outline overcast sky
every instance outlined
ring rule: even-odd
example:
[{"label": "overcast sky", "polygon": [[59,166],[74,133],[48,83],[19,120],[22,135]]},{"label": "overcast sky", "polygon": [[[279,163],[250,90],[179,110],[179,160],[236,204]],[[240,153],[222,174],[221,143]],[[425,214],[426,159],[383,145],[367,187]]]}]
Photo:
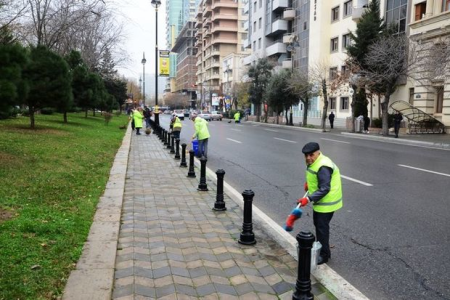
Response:
[{"label": "overcast sky", "polygon": [[[155,73],[155,21],[156,15],[154,7],[151,4],[151,0],[114,0],[116,6],[119,8],[122,21],[124,25],[124,43],[122,47],[128,53],[129,61],[118,68],[120,74],[128,78],[135,78],[137,81],[143,72],[143,66],[141,62],[144,52],[147,61],[145,65],[145,74]],[[166,45],[165,36],[166,0],[161,0],[162,4],[158,11],[158,46],[159,50],[165,50]]]}]

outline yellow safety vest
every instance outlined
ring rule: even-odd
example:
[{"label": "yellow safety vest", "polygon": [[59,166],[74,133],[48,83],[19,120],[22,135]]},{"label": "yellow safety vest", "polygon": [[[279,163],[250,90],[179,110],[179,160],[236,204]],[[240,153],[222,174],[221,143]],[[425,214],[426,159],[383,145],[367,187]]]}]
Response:
[{"label": "yellow safety vest", "polygon": [[175,117],[175,120],[173,124],[173,129],[178,128],[182,129],[180,128],[182,128],[182,124],[179,118],[177,117]]},{"label": "yellow safety vest", "polygon": [[309,194],[313,194],[314,192],[318,190],[318,178],[317,174],[319,170],[323,166],[331,168],[333,171],[331,178],[330,186],[330,190],[328,194],[317,202],[313,202],[313,210],[317,212],[325,213],[337,211],[339,209],[343,206],[342,195],[342,189],[340,172],[338,167],[327,157],[321,153],[314,163],[307,167],[306,174],[306,178],[308,185],[308,190]]},{"label": "yellow safety vest", "polygon": [[198,117],[196,117],[194,121],[195,128],[195,132],[193,136],[195,138],[196,136],[198,140],[203,140],[210,137],[209,131],[207,125],[208,127],[208,125],[207,121],[202,118]]}]

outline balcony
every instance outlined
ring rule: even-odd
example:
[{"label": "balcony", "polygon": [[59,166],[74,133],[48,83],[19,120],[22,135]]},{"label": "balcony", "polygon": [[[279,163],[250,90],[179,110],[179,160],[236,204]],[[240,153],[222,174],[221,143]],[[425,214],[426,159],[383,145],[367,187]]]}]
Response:
[{"label": "balcony", "polygon": [[248,20],[244,22],[243,29],[246,31],[250,30],[249,29],[249,21]]},{"label": "balcony", "polygon": [[295,34],[293,33],[285,33],[283,36],[283,43],[288,44],[293,42],[295,37]]},{"label": "balcony", "polygon": [[218,73],[213,73],[210,77],[210,79],[214,80],[215,79],[220,80],[220,74]]},{"label": "balcony", "polygon": [[237,27],[227,26],[213,26],[212,30],[213,34],[214,32],[223,31],[237,32],[238,31]]},{"label": "balcony", "polygon": [[243,60],[243,64],[245,65],[249,65],[254,61],[254,57],[253,55],[250,55],[246,56]]},{"label": "balcony", "polygon": [[211,54],[212,56],[216,56],[220,55],[220,52],[219,47],[214,47],[212,50]]},{"label": "balcony", "polygon": [[211,6],[206,6],[203,11],[203,17],[209,17],[207,16],[211,15],[212,11]]},{"label": "balcony", "polygon": [[283,12],[283,20],[287,20],[286,21],[295,19],[295,10],[291,8],[286,8]]},{"label": "balcony", "polygon": [[279,19],[276,19],[272,24],[271,32],[268,34],[266,35],[268,36],[272,36],[287,32],[288,26],[288,21]]},{"label": "balcony", "polygon": [[200,28],[204,25],[203,24],[201,20],[197,20],[196,24],[195,25],[196,28]]},{"label": "balcony", "polygon": [[276,42],[272,45],[266,48],[266,54],[267,56],[271,56],[279,53],[281,54],[285,54],[286,52],[286,44],[285,44],[280,41],[278,42]]},{"label": "balcony", "polygon": [[211,67],[215,67],[213,68],[218,67],[220,68],[220,61],[218,60],[213,60],[212,65],[211,63]]},{"label": "balcony", "polygon": [[358,8],[352,8],[352,20],[356,22],[358,22],[361,18],[366,9],[366,7],[362,7]]},{"label": "balcony", "polygon": [[238,15],[236,11],[236,14],[229,14],[221,13],[217,13],[213,15],[214,20],[236,20],[238,19]]},{"label": "balcony", "polygon": [[287,59],[287,60],[282,61],[282,68],[292,70],[292,61],[291,59]]},{"label": "balcony", "polygon": [[245,39],[244,41],[243,39],[243,47],[246,48],[251,48],[251,41],[250,43],[249,39]]},{"label": "balcony", "polygon": [[274,0],[272,9],[273,11],[277,11],[284,10],[284,9],[289,7],[288,2],[288,0]]},{"label": "balcony", "polygon": [[238,3],[233,1],[220,1],[216,0],[212,6],[212,8],[213,10],[217,8],[238,8]]},{"label": "balcony", "polygon": [[244,6],[244,14],[248,13],[249,12],[250,2],[251,1],[247,1],[247,2]]},{"label": "balcony", "polygon": [[227,44],[237,44],[237,38],[233,37],[222,37],[218,36],[220,37],[215,38],[212,40],[212,44],[222,44],[220,43]]}]

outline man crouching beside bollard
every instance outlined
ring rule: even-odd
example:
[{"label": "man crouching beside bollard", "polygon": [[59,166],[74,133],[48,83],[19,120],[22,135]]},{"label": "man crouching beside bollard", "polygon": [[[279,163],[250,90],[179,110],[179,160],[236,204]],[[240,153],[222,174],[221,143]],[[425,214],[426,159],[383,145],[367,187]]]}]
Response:
[{"label": "man crouching beside bollard", "polygon": [[304,154],[307,167],[306,172],[306,176],[305,191],[308,191],[308,196],[297,200],[302,206],[306,206],[309,202],[313,202],[313,220],[316,231],[317,240],[322,244],[322,246],[318,260],[318,265],[328,262],[331,257],[329,242],[329,225],[334,213],[343,206],[342,195],[341,175],[339,169],[329,158],[322,154],[318,143],[310,142],[303,147],[302,152]]}]

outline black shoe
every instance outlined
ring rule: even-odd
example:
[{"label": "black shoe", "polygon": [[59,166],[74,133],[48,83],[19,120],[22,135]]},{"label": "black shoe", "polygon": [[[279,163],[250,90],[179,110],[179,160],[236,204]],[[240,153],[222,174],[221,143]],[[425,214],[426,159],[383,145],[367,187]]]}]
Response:
[{"label": "black shoe", "polygon": [[328,262],[328,258],[326,257],[319,256],[318,259],[318,263],[316,264],[320,265]]}]

